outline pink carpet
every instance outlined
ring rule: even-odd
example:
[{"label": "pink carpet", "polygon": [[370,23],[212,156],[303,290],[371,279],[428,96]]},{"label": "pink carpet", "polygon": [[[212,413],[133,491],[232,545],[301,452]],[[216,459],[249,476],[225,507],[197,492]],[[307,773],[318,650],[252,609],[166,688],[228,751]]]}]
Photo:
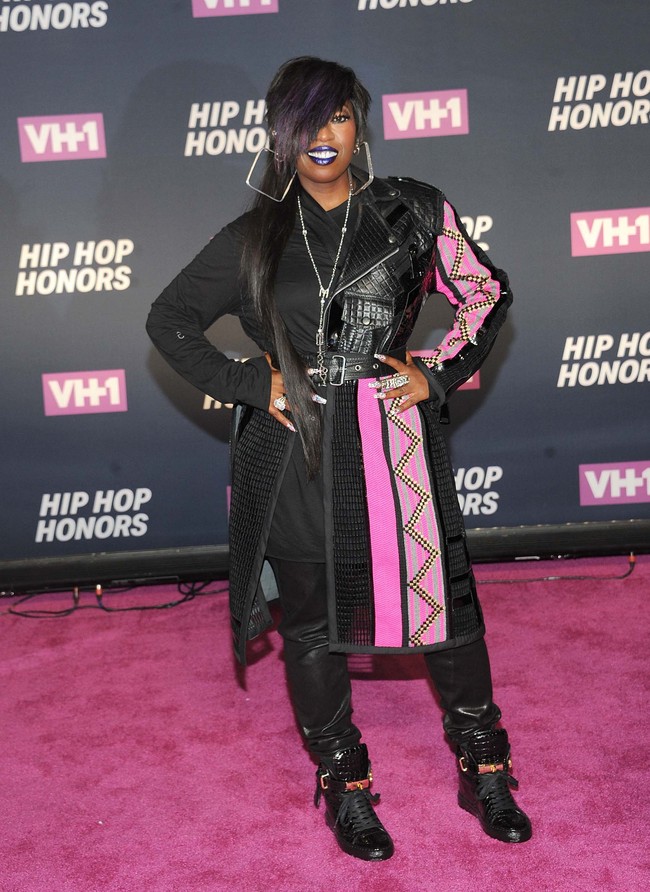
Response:
[{"label": "pink carpet", "polygon": [[[356,717],[370,749],[382,802],[378,813],[395,838],[396,854],[388,863],[368,864],[343,855],[312,802],[314,767],[299,741],[286,691],[279,638],[274,631],[256,644],[257,655],[243,677],[231,657],[225,595],[207,596],[165,611],[109,615],[86,609],[62,619],[25,619],[5,614],[16,599],[0,601],[3,738],[0,851],[1,892],[193,892],[230,890],[320,892],[512,891],[517,892],[633,892],[650,888],[648,845],[648,651],[650,556],[641,556],[632,575],[625,580],[525,582],[481,585],[496,692],[513,743],[514,771],[522,786],[517,798],[535,823],[531,842],[511,847],[485,837],[476,821],[456,806],[454,762],[442,735],[439,712],[418,658],[353,658]],[[621,574],[627,567],[626,557],[477,566],[478,581],[557,574]],[[106,596],[114,607],[168,600],[176,596],[174,587],[150,587]],[[70,595],[42,595],[28,606],[58,610],[69,605]]]}]

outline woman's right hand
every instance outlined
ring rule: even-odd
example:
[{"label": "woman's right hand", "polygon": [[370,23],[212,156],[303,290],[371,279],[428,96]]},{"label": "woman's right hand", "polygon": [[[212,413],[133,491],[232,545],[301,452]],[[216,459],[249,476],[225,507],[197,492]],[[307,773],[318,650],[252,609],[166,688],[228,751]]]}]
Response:
[{"label": "woman's right hand", "polygon": [[[284,411],[290,409],[286,396],[282,374],[280,370],[273,367],[270,354],[265,353],[265,357],[271,370],[271,386],[269,407],[268,411],[277,421],[290,430],[295,433],[296,429],[289,419],[285,416]],[[285,410],[282,410],[276,406],[275,401],[285,399]]]}]

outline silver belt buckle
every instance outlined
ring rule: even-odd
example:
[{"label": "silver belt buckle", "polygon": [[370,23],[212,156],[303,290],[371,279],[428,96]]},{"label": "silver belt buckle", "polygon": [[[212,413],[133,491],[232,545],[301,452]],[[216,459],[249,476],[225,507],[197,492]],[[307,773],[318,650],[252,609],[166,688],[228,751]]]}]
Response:
[{"label": "silver belt buckle", "polygon": [[[335,354],[330,357],[329,382],[334,386],[340,386],[344,383],[346,367],[346,359],[345,355]],[[336,367],[331,366],[336,361]]]}]

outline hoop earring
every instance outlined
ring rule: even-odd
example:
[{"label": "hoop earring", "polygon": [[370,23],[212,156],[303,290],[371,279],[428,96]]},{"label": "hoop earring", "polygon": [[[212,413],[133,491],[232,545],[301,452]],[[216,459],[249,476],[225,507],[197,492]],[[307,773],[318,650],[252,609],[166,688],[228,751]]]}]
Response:
[{"label": "hoop earring", "polygon": [[278,203],[282,202],[286,197],[292,185],[296,175],[296,170],[292,175],[281,197],[277,197],[265,192],[253,185],[250,181],[258,161],[263,152],[267,152],[274,154],[273,150],[264,145],[257,153],[252,163],[245,181],[246,185],[255,191]]},{"label": "hoop earring", "polygon": [[368,178],[365,183],[352,193],[353,197],[357,195],[368,187],[374,181],[374,175],[371,155],[368,142],[364,141],[355,147],[355,154],[358,154],[361,146],[364,146],[366,155],[368,172]]}]

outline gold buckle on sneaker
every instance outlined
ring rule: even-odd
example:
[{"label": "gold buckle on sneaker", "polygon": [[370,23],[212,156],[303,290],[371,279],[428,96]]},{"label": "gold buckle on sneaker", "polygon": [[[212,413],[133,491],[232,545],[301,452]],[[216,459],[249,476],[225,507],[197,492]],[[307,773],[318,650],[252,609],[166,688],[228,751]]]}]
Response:
[{"label": "gold buckle on sneaker", "polygon": [[370,785],[370,780],[371,779],[367,778],[359,781],[347,782],[345,788],[346,791],[350,791],[368,789]]},{"label": "gold buckle on sneaker", "polygon": [[497,773],[497,771],[505,771],[504,763],[489,763],[485,764],[478,764],[478,773],[481,774]]},{"label": "gold buckle on sneaker", "polygon": [[[350,782],[345,782],[345,791],[351,791],[367,789],[369,788],[372,780],[372,774],[370,771],[367,777],[361,780],[357,780]],[[329,774],[319,774],[319,783],[322,790],[326,791],[330,788],[327,779],[329,778]]]},{"label": "gold buckle on sneaker", "polygon": [[[499,771],[510,771],[512,768],[512,760],[510,757],[506,763],[489,763],[479,764],[477,767],[477,774],[484,774],[495,773]],[[459,756],[459,765],[461,772],[466,773],[469,769],[464,756]]]}]

